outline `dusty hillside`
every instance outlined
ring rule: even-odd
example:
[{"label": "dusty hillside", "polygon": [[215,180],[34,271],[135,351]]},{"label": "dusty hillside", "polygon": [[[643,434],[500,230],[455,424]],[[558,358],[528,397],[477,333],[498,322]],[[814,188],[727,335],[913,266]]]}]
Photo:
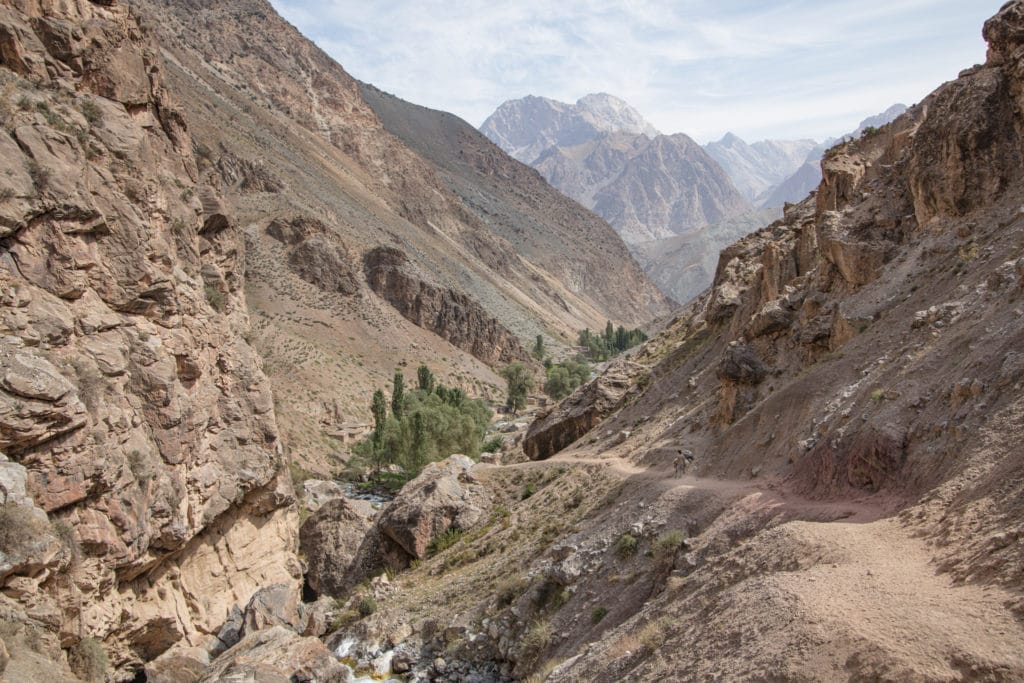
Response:
[{"label": "dusty hillside", "polygon": [[[477,395],[499,398],[501,381],[492,370],[499,358],[476,352],[501,336],[509,346],[544,333],[554,349],[573,338],[578,328],[602,326],[607,318],[635,325],[667,310],[665,301],[643,277],[614,235],[587,213],[538,193],[535,178],[516,169],[496,148],[480,149],[472,139],[461,149],[474,155],[462,168],[473,187],[440,162],[431,163],[390,134],[361,94],[358,83],[260,0],[241,2],[164,3],[147,0],[139,3],[170,62],[169,79],[192,121],[201,165],[219,170],[226,196],[246,227],[248,299],[255,320],[253,342],[267,361],[285,443],[300,458],[320,470],[344,450],[331,436],[342,424],[369,420],[368,394],[389,381],[397,364],[428,363],[443,381]],[[400,287],[373,290],[366,279],[379,248],[398,250],[405,263]],[[485,206],[474,206],[457,192],[478,196],[477,186],[490,192]],[[622,281],[597,277],[601,272],[624,273]],[[502,356],[502,361],[526,355],[521,348]],[[455,336],[444,332],[457,324],[467,328]],[[299,228],[268,228],[273,221]],[[513,177],[499,179],[507,165]]]},{"label": "dusty hillside", "polygon": [[[463,485],[476,488],[475,519],[452,544],[391,582],[372,586],[381,608],[331,639],[359,664],[390,648],[401,665],[433,680],[520,679],[532,674],[549,681],[692,680],[908,681],[1011,681],[1024,679],[1024,600],[1022,592],[1024,465],[1020,458],[1024,387],[1024,242],[1021,97],[1024,90],[1024,2],[1012,2],[984,27],[990,50],[987,65],[966,71],[890,125],[829,151],[823,163],[824,179],[815,195],[787,210],[784,218],[723,250],[713,285],[653,341],[533,423],[523,445],[533,463],[474,468]],[[686,471],[673,477],[676,458]],[[393,534],[393,520],[377,527]]]},{"label": "dusty hillside", "polygon": [[131,669],[175,644],[209,645],[229,609],[266,583],[296,583],[301,576],[296,554],[296,515],[288,476],[280,477],[282,458],[272,396],[258,356],[245,340],[249,326],[243,277],[244,243],[237,221],[220,204],[216,184],[197,168],[185,116],[166,87],[166,65],[127,7],[89,3],[0,3],[0,141],[4,170],[0,177],[0,451],[0,491],[3,495],[0,558],[0,626],[6,681],[68,680],[68,652],[75,672],[84,676],[82,662],[105,649],[112,665]]},{"label": "dusty hillside", "polygon": [[368,105],[377,113],[386,129],[435,166],[441,180],[489,230],[513,245],[530,263],[557,277],[560,282],[569,282],[611,317],[636,323],[645,322],[653,311],[666,310],[662,299],[633,260],[623,243],[606,222],[552,188],[536,171],[505,154],[487,138],[456,116],[411,104],[365,84],[361,90]]}]

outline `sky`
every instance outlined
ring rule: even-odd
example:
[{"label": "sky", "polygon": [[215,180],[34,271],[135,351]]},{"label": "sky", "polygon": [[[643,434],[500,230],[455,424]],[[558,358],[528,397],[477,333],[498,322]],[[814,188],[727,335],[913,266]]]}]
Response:
[{"label": "sky", "polygon": [[899,102],[911,105],[965,68],[985,61],[981,24],[998,10],[1004,0],[678,0],[674,2],[649,0],[505,0],[270,0],[276,10],[335,59],[353,76],[414,103],[454,113],[477,127],[503,102],[530,94],[572,103],[587,93],[606,92],[625,99],[663,133],[685,132],[703,143],[731,131],[748,140],[838,136],[853,130],[861,120]]}]

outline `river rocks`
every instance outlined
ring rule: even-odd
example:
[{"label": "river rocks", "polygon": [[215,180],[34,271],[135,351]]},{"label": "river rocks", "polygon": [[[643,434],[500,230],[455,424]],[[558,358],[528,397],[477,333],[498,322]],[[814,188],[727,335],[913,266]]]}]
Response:
[{"label": "river rocks", "polygon": [[326,501],[302,526],[299,532],[300,548],[307,561],[306,582],[317,593],[340,597],[348,587],[346,577],[365,537],[371,526],[370,520],[355,511],[344,497]]},{"label": "river rocks", "polygon": [[491,496],[485,487],[477,482],[472,472],[473,461],[464,455],[452,455],[447,459],[427,465],[418,477],[404,487],[398,496],[381,512],[375,525],[382,535],[397,545],[409,560],[425,558],[431,541],[449,529],[468,529],[485,515],[491,503]]}]

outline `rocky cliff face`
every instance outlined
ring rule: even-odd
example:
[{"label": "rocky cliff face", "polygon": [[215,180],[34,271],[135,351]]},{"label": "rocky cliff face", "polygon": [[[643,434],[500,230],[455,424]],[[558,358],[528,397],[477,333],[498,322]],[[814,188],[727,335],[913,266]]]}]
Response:
[{"label": "rocky cliff face", "polygon": [[[166,86],[166,67],[155,44],[129,8],[114,4],[27,2],[0,5],[3,174],[0,178],[0,328],[0,448],[26,472],[26,492],[45,513],[64,550],[28,571],[14,570],[3,578],[5,621],[26,633],[41,627],[46,650],[60,662],[61,650],[88,636],[100,639],[117,666],[131,667],[183,640],[203,646],[219,628],[229,608],[266,582],[294,581],[298,573],[290,484],[279,476],[281,453],[271,393],[258,356],[242,338],[249,325],[243,290],[244,246],[238,226],[218,201],[218,182],[197,169],[186,121]],[[12,680],[35,680],[31,661],[16,653],[7,668]]]},{"label": "rocky cliff face", "polygon": [[[760,196],[756,204],[765,207],[781,207],[786,203],[793,203],[801,201],[811,192],[816,189],[822,178],[821,167],[821,159],[826,150],[835,144],[836,140],[829,140],[810,149],[803,164],[793,170],[791,175],[779,181]],[[864,119],[855,131],[840,137],[839,141],[847,141],[861,137],[868,129],[876,129],[893,121],[907,111],[906,105],[897,104],[876,115]]]},{"label": "rocky cliff face", "polygon": [[425,280],[423,274],[416,272],[403,252],[392,248],[376,248],[364,256],[364,273],[369,287],[398,310],[403,316],[418,326],[430,331],[483,361],[492,365],[523,361],[530,362],[530,357],[517,338],[466,295],[442,288]]}]

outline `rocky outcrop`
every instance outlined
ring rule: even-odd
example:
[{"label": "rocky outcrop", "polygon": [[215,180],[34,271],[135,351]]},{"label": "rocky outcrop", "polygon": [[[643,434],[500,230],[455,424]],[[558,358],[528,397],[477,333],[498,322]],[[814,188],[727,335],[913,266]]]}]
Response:
[{"label": "rocky outcrop", "polygon": [[205,670],[198,680],[203,683],[258,681],[269,683],[283,683],[293,681],[321,681],[325,683],[342,683],[353,680],[351,669],[338,661],[331,652],[318,638],[301,636],[283,626],[275,626],[251,634],[215,660],[211,666]]},{"label": "rocky outcrop", "polygon": [[299,216],[289,219],[274,219],[267,226],[266,233],[287,247],[287,262],[290,270],[301,278],[325,292],[334,292],[347,296],[355,295],[359,290],[359,284],[351,256],[338,237],[320,220],[303,216]]},{"label": "rocky outcrop", "polygon": [[164,64],[134,10],[118,3],[83,3],[55,6],[24,3],[0,10],[2,67],[29,76],[3,95],[24,105],[5,111],[0,141],[13,174],[4,180],[14,194],[2,203],[0,278],[0,446],[26,470],[26,494],[51,517],[38,522],[61,532],[58,544],[75,552],[75,581],[60,577],[69,560],[13,569],[23,600],[50,605],[46,623],[67,647],[84,635],[101,639],[116,667],[131,669],[183,640],[198,644],[217,630],[231,604],[244,603],[260,583],[296,581],[290,483],[278,475],[282,464],[271,394],[258,357],[241,336],[249,328],[243,290],[244,248],[239,232],[219,199],[216,177],[200,177],[184,118],[167,92]]},{"label": "rocky outcrop", "polygon": [[549,414],[539,417],[531,424],[522,444],[526,455],[533,460],[542,460],[550,457],[584,436],[622,405],[629,394],[637,394],[633,384],[644,371],[643,367],[628,361],[621,360],[615,362],[603,373],[557,405]]},{"label": "rocky outcrop", "polygon": [[451,529],[460,530],[468,529],[482,519],[491,505],[491,495],[487,488],[476,481],[472,471],[474,462],[464,455],[454,455],[444,460],[428,464],[418,477],[404,486],[400,493],[378,516],[374,526],[384,538],[398,547],[406,557],[406,563],[415,559],[424,559],[433,540]]},{"label": "rocky outcrop", "polygon": [[318,594],[341,597],[349,586],[348,577],[364,540],[372,525],[372,521],[360,514],[342,497],[324,503],[302,525],[299,532],[300,550],[307,563],[306,581],[310,588]]},{"label": "rocky outcrop", "polygon": [[216,163],[216,167],[221,177],[225,183],[236,187],[239,192],[244,194],[261,193],[279,193],[285,189],[284,183],[262,164],[241,158],[230,152],[226,152],[220,156]]},{"label": "rocky outcrop", "polygon": [[371,289],[394,307],[404,317],[418,326],[430,331],[488,364],[494,365],[520,361],[529,362],[530,357],[517,338],[467,295],[431,283],[417,271],[404,252],[394,248],[378,247],[364,254],[364,275]]}]

